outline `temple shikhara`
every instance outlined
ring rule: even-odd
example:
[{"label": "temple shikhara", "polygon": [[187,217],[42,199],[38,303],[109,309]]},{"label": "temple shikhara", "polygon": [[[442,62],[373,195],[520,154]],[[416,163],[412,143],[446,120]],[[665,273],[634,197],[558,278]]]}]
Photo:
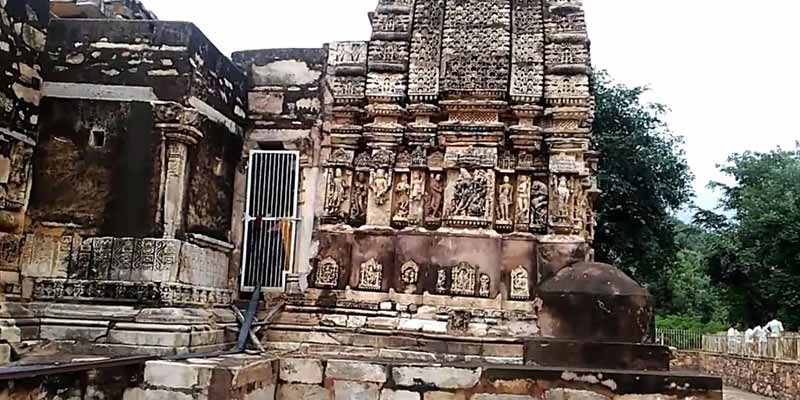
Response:
[{"label": "temple shikhara", "polygon": [[0,0],[0,398],[107,399],[480,399],[721,399],[721,382],[716,378],[669,372],[669,349],[653,344],[653,303],[647,291],[613,266],[595,263],[593,251],[600,157],[591,143],[595,109],[589,39],[580,0],[380,0],[368,17],[373,29],[368,41],[339,41],[331,24],[330,41],[318,48],[240,51],[227,58],[193,23],[158,21],[156,14],[136,0]]}]

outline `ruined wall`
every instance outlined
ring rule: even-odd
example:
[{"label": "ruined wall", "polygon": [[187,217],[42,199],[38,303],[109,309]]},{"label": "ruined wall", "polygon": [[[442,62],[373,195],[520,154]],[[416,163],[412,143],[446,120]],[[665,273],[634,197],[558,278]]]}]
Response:
[{"label": "ruined wall", "polygon": [[[140,88],[136,94],[143,96],[149,93],[151,100],[174,101],[197,108],[203,108],[210,118],[224,125],[237,134],[241,134],[241,127],[245,125],[245,77],[193,24],[181,22],[59,19],[51,24],[48,45],[49,60],[46,75],[49,87],[48,95],[64,95],[62,86],[55,82],[84,83],[136,87]],[[134,96],[134,90],[129,88],[116,96]]]},{"label": "ruined wall", "polygon": [[142,237],[158,235],[156,207],[161,176],[159,150],[161,139],[153,129],[152,107],[146,103],[114,102],[79,100],[45,99],[44,110],[47,117],[43,119],[34,175],[30,217],[33,221],[77,225],[88,236],[102,235],[126,237]]},{"label": "ruined wall", "polygon": [[32,1],[3,1],[0,5],[0,232],[18,233],[22,228],[30,185],[30,161],[36,142],[42,82],[40,56],[45,49],[46,31],[49,18],[46,1],[34,0]]},{"label": "ruined wall", "polygon": [[[312,249],[316,202],[318,194],[317,187],[319,179],[319,143],[321,136],[322,105],[329,96],[324,82],[327,51],[324,47],[308,49],[275,49],[238,52],[233,54],[233,60],[247,75],[249,91],[248,96],[248,116],[252,123],[252,129],[248,132],[245,148],[246,153],[254,149],[277,150],[296,150],[300,152],[300,178],[299,211],[302,221],[298,223],[297,239],[295,251],[296,264],[292,272],[306,274],[311,270]],[[240,209],[244,210],[245,176],[241,174],[235,193],[241,204]],[[239,257],[234,257],[231,273],[239,273]],[[234,238],[241,237],[241,227],[235,227]]]},{"label": "ruined wall", "polygon": [[59,399],[66,398],[78,400],[103,399],[123,399],[124,393],[137,385],[142,380],[143,366],[129,366],[90,371],[65,374],[55,374],[37,378],[21,379],[0,382],[0,398],[10,400],[49,399]]},{"label": "ruined wall", "polygon": [[206,121],[202,129],[205,135],[204,140],[195,145],[189,155],[189,182],[187,188],[187,217],[186,226],[187,232],[203,234],[224,241],[228,241],[232,225],[232,214],[236,168],[241,156],[241,138],[235,137],[218,124]]},{"label": "ruined wall", "polygon": [[793,400],[800,397],[800,363],[796,362],[783,361],[699,352],[692,352],[680,351],[673,363],[673,369],[688,369],[721,377],[725,385],[732,386],[747,391],[782,400]]},{"label": "ruined wall", "polygon": [[36,143],[40,112],[42,77],[41,56],[45,48],[47,27],[49,19],[47,0],[4,1],[0,1],[0,300],[3,293],[19,292],[19,258],[20,240],[30,193],[33,150]]}]

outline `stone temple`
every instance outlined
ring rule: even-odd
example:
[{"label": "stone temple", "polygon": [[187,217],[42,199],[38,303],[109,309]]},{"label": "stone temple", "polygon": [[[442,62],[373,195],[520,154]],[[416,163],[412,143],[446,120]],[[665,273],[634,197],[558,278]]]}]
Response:
[{"label": "stone temple", "polygon": [[[107,399],[548,399],[721,399],[720,379],[669,372],[669,350],[652,344],[653,303],[646,291],[615,267],[594,262],[595,203],[602,192],[595,177],[601,155],[592,149],[594,102],[589,40],[580,0],[376,0],[369,41],[332,41],[319,48],[250,50],[225,56],[191,23],[161,21],[138,0],[0,0],[0,394],[0,398]],[[264,292],[250,336],[250,352],[235,351],[249,298]]]}]

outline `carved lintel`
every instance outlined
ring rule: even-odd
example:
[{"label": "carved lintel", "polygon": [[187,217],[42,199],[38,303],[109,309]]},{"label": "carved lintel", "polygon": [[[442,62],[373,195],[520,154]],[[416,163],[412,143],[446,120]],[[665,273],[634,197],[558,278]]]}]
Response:
[{"label": "carved lintel", "polygon": [[178,141],[192,146],[202,139],[204,135],[199,129],[202,122],[202,117],[198,110],[185,107],[177,103],[170,102],[164,103],[153,103],[153,110],[155,122],[155,127],[162,132],[166,140]]}]

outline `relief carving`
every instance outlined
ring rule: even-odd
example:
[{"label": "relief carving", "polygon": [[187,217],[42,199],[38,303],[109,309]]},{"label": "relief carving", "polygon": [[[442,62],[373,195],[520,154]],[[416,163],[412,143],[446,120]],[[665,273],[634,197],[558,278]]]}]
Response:
[{"label": "relief carving", "polygon": [[519,266],[511,272],[511,284],[510,297],[514,300],[528,300],[530,296],[529,277],[527,269],[523,266]]},{"label": "relief carving", "polygon": [[487,274],[481,274],[479,281],[479,288],[478,295],[481,297],[490,297],[491,279]]},{"label": "relief carving", "polygon": [[410,193],[412,188],[409,182],[409,178],[408,174],[400,174],[395,190],[396,200],[396,211],[395,218],[403,220],[407,220],[409,216],[410,204]]},{"label": "relief carving", "polygon": [[530,193],[531,187],[530,178],[524,175],[519,177],[517,191],[517,223],[520,224],[527,225],[529,219],[530,205]]},{"label": "relief carving", "polygon": [[445,184],[441,173],[434,173],[430,175],[429,194],[427,213],[428,218],[435,219],[441,219],[442,214]]},{"label": "relief carving", "polygon": [[360,265],[360,274],[359,289],[380,291],[382,288],[383,266],[377,262],[374,258],[373,258]]},{"label": "relief carving", "polygon": [[450,209],[450,215],[454,217],[471,217],[482,218],[486,217],[487,211],[487,197],[489,189],[490,178],[488,172],[483,170],[476,170],[473,177],[467,170],[462,168],[460,171],[460,175],[455,184],[455,194]]},{"label": "relief carving", "polygon": [[347,200],[350,187],[346,176],[341,168],[336,168],[329,176],[325,206],[326,215],[334,217],[344,217],[346,212],[343,206]]},{"label": "relief carving", "polygon": [[441,269],[440,268],[437,272],[436,291],[437,293],[442,294],[447,293],[447,275],[445,270]]},{"label": "relief carving", "polygon": [[368,173],[363,171],[357,171],[353,187],[352,210],[351,216],[353,220],[362,221],[366,218],[368,198],[369,192]]},{"label": "relief carving", "polygon": [[503,176],[503,183],[499,186],[497,199],[498,205],[498,209],[497,224],[512,224],[511,213],[511,207],[513,203],[513,193],[514,189],[509,176]]},{"label": "relief carving", "polygon": [[549,193],[547,185],[542,182],[534,181],[531,195],[533,208],[533,212],[531,218],[532,226],[537,229],[541,229],[545,227],[547,222],[548,204]]},{"label": "relief carving", "polygon": [[451,293],[457,295],[474,296],[476,293],[477,269],[469,264],[464,262],[460,263],[452,269],[452,276]]},{"label": "relief carving", "polygon": [[372,191],[374,198],[374,203],[379,206],[382,206],[386,204],[388,200],[388,196],[391,186],[389,177],[385,169],[377,169],[372,176],[372,182],[370,185],[370,190]]},{"label": "relief carving", "polygon": [[339,280],[339,267],[337,262],[332,257],[328,257],[319,262],[317,269],[317,273],[315,283],[315,287],[328,288],[334,288],[338,286]]},{"label": "relief carving", "polygon": [[572,198],[572,192],[568,185],[567,177],[562,176],[559,178],[552,176],[553,184],[556,188],[554,197],[555,203],[553,209],[553,219],[556,224],[566,224],[571,223],[571,218],[572,206],[571,202]]}]

